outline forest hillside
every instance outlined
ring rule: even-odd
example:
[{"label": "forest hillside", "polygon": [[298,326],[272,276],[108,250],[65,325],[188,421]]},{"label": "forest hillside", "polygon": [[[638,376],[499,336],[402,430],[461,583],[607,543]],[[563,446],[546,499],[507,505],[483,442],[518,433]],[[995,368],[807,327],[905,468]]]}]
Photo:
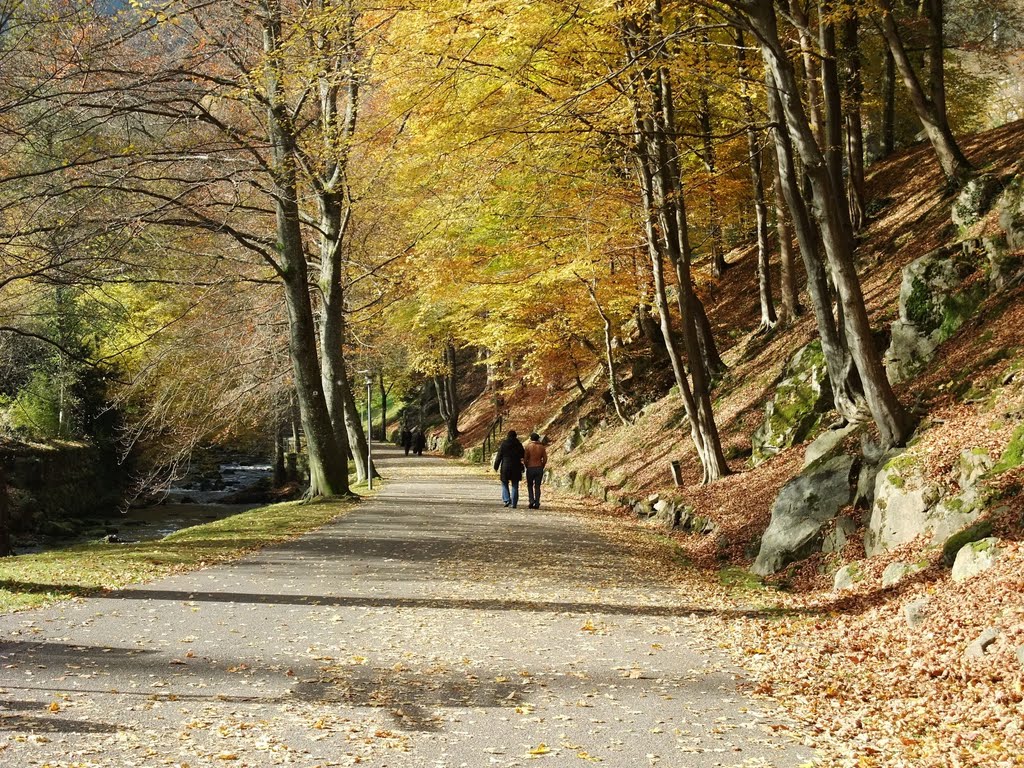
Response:
[{"label": "forest hillside", "polygon": [[[704,485],[676,392],[655,395],[665,373],[644,354],[636,327],[621,339],[620,397],[646,404],[626,426],[616,420],[601,367],[587,371],[588,394],[514,382],[502,408],[504,427],[543,433],[550,442],[549,483],[584,501],[583,512],[605,527],[625,526],[669,535],[680,556],[703,572],[717,605],[727,612],[771,608],[772,618],[727,623],[726,643],[757,676],[756,690],[779,698],[862,764],[947,764],[1010,765],[1024,743],[1019,724],[1024,661],[1024,516],[1024,359],[1024,290],[1021,254],[1007,257],[999,210],[988,209],[967,227],[955,227],[949,214],[955,203],[928,148],[919,145],[873,166],[866,187],[871,222],[858,240],[857,259],[868,308],[881,348],[889,347],[906,304],[906,275],[923,274],[911,265],[952,258],[959,271],[949,285],[942,321],[949,329],[930,357],[894,389],[902,401],[911,403],[917,426],[906,450],[883,452],[866,426],[841,426],[821,397],[823,373],[811,363],[794,376],[793,360],[815,337],[809,317],[766,335],[758,329],[758,306],[745,287],[754,282],[756,250],[746,245],[727,253],[728,277],[704,298],[728,368],[716,386],[715,410],[731,475]],[[1000,180],[1018,179],[1024,142],[1024,122],[963,138],[970,160]],[[785,511],[805,525],[767,566],[758,556]],[[496,407],[486,392],[467,407],[463,422],[467,444],[478,442]],[[978,573],[956,570],[961,547],[985,553]],[[875,494],[882,494],[902,518],[885,529]],[[782,443],[765,450],[765,424],[787,434]],[[785,486],[800,496],[795,509],[782,509],[786,499]],[[674,482],[670,463],[677,462],[683,482]]]}]

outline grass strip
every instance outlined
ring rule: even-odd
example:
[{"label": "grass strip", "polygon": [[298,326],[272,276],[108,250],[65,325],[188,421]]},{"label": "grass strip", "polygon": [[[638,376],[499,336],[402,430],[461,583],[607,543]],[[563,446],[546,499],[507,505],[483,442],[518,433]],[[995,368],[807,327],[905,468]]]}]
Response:
[{"label": "grass strip", "polygon": [[88,595],[236,559],[271,544],[289,539],[319,527],[353,509],[356,500],[340,499],[310,503],[287,502],[254,509],[212,522],[183,529],[162,539],[131,544],[87,543],[61,549],[0,559],[0,614],[36,607],[59,600]]}]

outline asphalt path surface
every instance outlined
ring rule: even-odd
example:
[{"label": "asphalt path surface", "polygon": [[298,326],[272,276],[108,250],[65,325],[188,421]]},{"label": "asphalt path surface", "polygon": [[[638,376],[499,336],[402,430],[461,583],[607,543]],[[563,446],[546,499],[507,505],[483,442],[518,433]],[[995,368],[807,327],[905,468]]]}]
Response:
[{"label": "asphalt path surface", "polygon": [[105,766],[380,766],[400,767],[579,766],[591,763],[612,767],[803,766],[813,755],[795,739],[799,730],[742,693],[739,675],[701,630],[699,600],[665,584],[644,557],[565,512],[566,499],[537,510],[503,508],[495,475],[431,457],[408,457],[381,445],[376,456],[386,479],[383,492],[322,529],[238,561],[99,596],[0,617],[0,766]]}]

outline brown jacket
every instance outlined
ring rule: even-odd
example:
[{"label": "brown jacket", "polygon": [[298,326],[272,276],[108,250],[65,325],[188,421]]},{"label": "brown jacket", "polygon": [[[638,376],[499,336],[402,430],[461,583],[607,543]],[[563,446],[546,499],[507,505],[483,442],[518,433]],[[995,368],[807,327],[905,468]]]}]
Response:
[{"label": "brown jacket", "polygon": [[530,441],[525,447],[524,465],[528,468],[542,468],[546,465],[547,457],[547,452],[546,448],[542,443],[534,441]]}]

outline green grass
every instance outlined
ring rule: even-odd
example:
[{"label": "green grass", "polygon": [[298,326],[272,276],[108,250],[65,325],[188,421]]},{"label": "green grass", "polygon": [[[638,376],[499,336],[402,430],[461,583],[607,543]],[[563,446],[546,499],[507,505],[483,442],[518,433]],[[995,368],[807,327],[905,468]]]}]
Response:
[{"label": "green grass", "polygon": [[89,543],[42,553],[16,556],[0,560],[0,614],[35,607],[58,600],[87,595],[155,579],[176,572],[192,570],[235,559],[270,544],[288,539],[321,526],[352,509],[355,502],[350,500],[330,500],[314,503],[288,502],[255,509],[213,522],[180,530],[160,540],[130,544]]}]

